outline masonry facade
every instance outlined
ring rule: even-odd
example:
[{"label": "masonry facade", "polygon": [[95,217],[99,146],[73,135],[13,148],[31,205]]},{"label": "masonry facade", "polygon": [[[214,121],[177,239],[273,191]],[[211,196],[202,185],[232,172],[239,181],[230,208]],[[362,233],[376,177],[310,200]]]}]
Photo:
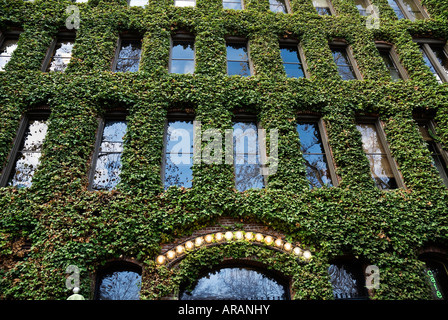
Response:
[{"label": "masonry facade", "polygon": [[[324,0],[254,0],[140,1],[106,0],[72,1],[61,0],[39,1],[4,0],[0,5],[0,163],[0,299],[66,299],[76,284],[87,299],[446,299],[448,295],[447,223],[448,147],[447,77],[448,2],[439,0]],[[211,278],[223,285],[218,289],[207,280]]]}]

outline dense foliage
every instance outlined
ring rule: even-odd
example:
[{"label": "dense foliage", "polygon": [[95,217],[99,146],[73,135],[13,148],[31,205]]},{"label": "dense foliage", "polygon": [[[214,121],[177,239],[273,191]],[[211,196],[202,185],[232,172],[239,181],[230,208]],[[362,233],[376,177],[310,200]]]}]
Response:
[{"label": "dense foliage", "polygon": [[[0,297],[11,299],[64,299],[71,293],[65,287],[65,266],[75,263],[81,270],[83,296],[91,294],[91,276],[106,260],[123,257],[134,257],[144,265],[142,298],[158,298],[174,292],[181,281],[192,281],[201,267],[215,265],[225,256],[239,258],[247,255],[293,277],[293,288],[298,299],[332,299],[327,269],[332,258],[350,253],[380,267],[382,284],[375,294],[375,299],[424,299],[429,297],[428,287],[417,257],[418,250],[429,244],[446,245],[448,240],[448,193],[439,177],[412,116],[413,111],[422,110],[435,113],[440,141],[448,146],[447,84],[439,85],[424,62],[413,35],[448,39],[448,0],[423,0],[432,19],[413,22],[397,19],[385,0],[371,0],[381,9],[380,29],[367,29],[352,0],[333,0],[337,16],[318,17],[310,0],[291,0],[292,14],[271,13],[267,0],[245,0],[245,11],[223,10],[220,0],[198,0],[196,8],[177,8],[168,0],[150,0],[147,8],[128,7],[125,0],[92,0],[87,4],[79,4],[81,23],[77,32],[72,62],[64,73],[42,73],[40,69],[48,47],[58,30],[64,29],[67,16],[66,7],[73,3],[66,0],[23,2],[19,0],[0,0],[0,29],[22,28],[19,45],[5,71],[0,74],[0,163],[5,166],[22,114],[30,108],[46,104],[51,108],[50,125],[39,168],[29,189],[0,188]],[[280,129],[278,174],[269,177],[267,188],[239,193],[234,188],[232,166],[196,164],[192,189],[171,188],[164,192],[160,178],[164,124],[168,109],[191,107],[204,128],[231,128],[233,110],[242,108],[256,112],[263,127]],[[268,254],[265,247],[232,244],[199,250],[185,258],[178,269],[156,267],[153,261],[160,251],[160,244],[211,224],[221,215],[260,222],[287,235],[288,239],[312,246],[316,257],[308,264],[293,264],[288,254]],[[116,190],[108,192],[88,191],[88,175],[98,124],[97,117],[117,106],[125,107],[129,113],[121,182]],[[295,125],[297,112],[319,112],[324,119],[340,184],[336,187],[309,190]],[[355,114],[378,114],[383,121],[389,145],[407,188],[381,192],[374,186],[354,121]],[[195,35],[196,67],[194,76],[169,74],[167,70],[171,34],[177,30],[189,30]],[[125,31],[144,33],[142,58],[139,73],[114,73],[110,71],[118,35]],[[246,78],[226,75],[225,38],[228,34],[248,37],[256,75]],[[288,36],[300,39],[311,77],[307,79],[288,79],[283,71],[278,39]],[[350,44],[364,80],[343,81],[339,79],[328,44],[332,38],[344,38]],[[392,82],[375,46],[374,40],[388,41],[394,45],[411,80]],[[29,238],[33,246],[24,258],[15,243]]]}]

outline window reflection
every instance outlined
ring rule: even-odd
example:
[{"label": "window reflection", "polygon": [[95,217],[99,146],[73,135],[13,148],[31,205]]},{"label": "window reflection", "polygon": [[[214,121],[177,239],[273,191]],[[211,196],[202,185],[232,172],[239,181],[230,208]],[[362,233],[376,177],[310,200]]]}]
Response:
[{"label": "window reflection", "polygon": [[331,264],[328,270],[329,275],[333,290],[333,294],[335,299],[367,299],[367,294],[365,290],[365,279],[360,266],[348,264],[336,263],[338,264]]},{"label": "window reflection", "polygon": [[124,138],[127,128],[127,121],[110,120],[105,121],[105,122],[100,146],[93,179],[92,188],[96,190],[113,190],[120,181],[121,165],[121,155],[123,150]]},{"label": "window reflection", "polygon": [[186,74],[190,74],[194,73],[195,64],[194,60],[195,56],[194,51],[194,41],[184,41],[175,40],[173,43],[171,55],[171,66],[170,71],[171,73]]},{"label": "window reflection", "polygon": [[331,12],[330,6],[328,2],[328,0],[313,0],[313,4],[316,10],[319,15],[329,15],[333,14]]},{"label": "window reflection", "polygon": [[355,0],[355,6],[357,7],[358,11],[361,16],[367,16],[367,8],[369,7],[370,3],[369,4],[368,0]]},{"label": "window reflection", "polygon": [[97,300],[139,300],[140,295],[141,281],[141,276],[139,272],[128,270],[112,270],[107,273],[103,274],[99,281],[99,285],[97,291]]},{"label": "window reflection", "polygon": [[165,158],[165,162],[164,183],[165,189],[171,186],[175,186],[188,188],[192,188],[193,171],[192,173],[193,155],[193,140],[194,136],[192,120],[178,120],[168,122],[165,144],[166,145]]},{"label": "window reflection", "polygon": [[180,300],[287,300],[286,287],[274,279],[266,275],[255,270],[244,268],[224,268],[217,271],[208,273],[206,276],[199,279],[195,287],[191,292],[185,291],[180,295]]},{"label": "window reflection", "polygon": [[287,11],[286,0],[269,0],[270,8],[270,10],[274,12],[278,12],[287,13]]},{"label": "window reflection", "polygon": [[251,74],[247,49],[247,45],[244,43],[236,43],[232,44],[228,43],[227,46],[227,67],[228,75],[250,76]]},{"label": "window reflection", "polygon": [[408,13],[410,19],[413,20],[420,19],[424,19],[424,17],[422,13],[416,3],[415,0],[402,0],[404,8]]},{"label": "window reflection", "polygon": [[242,4],[242,0],[223,0],[223,8],[226,9],[242,10],[243,9]]},{"label": "window reflection", "polygon": [[12,54],[17,48],[18,39],[7,39],[5,40],[4,40],[0,47],[0,71],[4,71],[6,65],[10,60],[12,56]]},{"label": "window reflection", "polygon": [[47,71],[51,71],[62,72],[66,69],[70,61],[72,53],[73,45],[74,45],[73,41],[58,41],[54,50],[54,52],[49,65],[48,66]]},{"label": "window reflection", "polygon": [[405,17],[402,11],[397,2],[397,0],[388,0],[388,3],[391,8],[392,8],[396,15],[397,15],[398,19],[404,19]]},{"label": "window reflection", "polygon": [[434,134],[428,121],[425,123],[419,123],[419,129],[427,147],[431,154],[433,161],[433,166],[435,166],[439,173],[445,185],[448,186],[448,171],[447,164],[442,154],[443,150],[440,150],[434,138],[433,139]]},{"label": "window reflection", "polygon": [[356,79],[356,76],[349,58],[347,52],[346,48],[333,48],[332,51],[334,62],[336,63],[338,70],[339,75],[341,76],[342,80],[351,80]]},{"label": "window reflection", "polygon": [[357,129],[360,131],[362,138],[362,143],[364,151],[370,163],[371,173],[377,187],[384,190],[393,189],[397,188],[397,182],[395,178],[384,147],[380,139],[375,123],[362,123],[357,125]]},{"label": "window reflection", "polygon": [[282,45],[280,47],[280,51],[283,62],[283,64],[287,77],[294,78],[300,78],[304,77],[304,72],[302,62],[301,63],[299,52],[297,46],[290,46]]},{"label": "window reflection", "polygon": [[16,157],[14,168],[11,174],[8,185],[18,187],[16,188],[30,187],[32,183],[32,179],[39,164],[39,160],[42,153],[42,146],[46,136],[48,128],[47,119],[43,120],[31,120],[29,121],[23,138]]},{"label": "window reflection", "polygon": [[264,187],[264,178],[261,171],[261,160],[258,142],[258,130],[255,122],[234,122],[233,127],[234,153],[235,183],[237,191],[243,191],[254,188],[256,189],[260,189]]},{"label": "window reflection", "polygon": [[115,72],[137,72],[139,68],[139,65],[141,53],[141,40],[122,40],[118,58],[116,63]]},{"label": "window reflection", "polygon": [[174,5],[178,7],[194,7],[195,5],[195,0],[174,0]]},{"label": "window reflection", "polygon": [[325,186],[332,186],[331,176],[328,167],[325,151],[322,142],[317,122],[302,122],[297,125],[297,132],[298,132],[302,151],[306,167],[306,175],[310,185],[310,188],[319,188]]},{"label": "window reflection", "polygon": [[384,62],[386,67],[389,71],[389,73],[393,81],[397,81],[401,79],[403,79],[402,78],[397,66],[394,61],[392,57],[389,49],[379,49],[380,56],[381,56]]}]

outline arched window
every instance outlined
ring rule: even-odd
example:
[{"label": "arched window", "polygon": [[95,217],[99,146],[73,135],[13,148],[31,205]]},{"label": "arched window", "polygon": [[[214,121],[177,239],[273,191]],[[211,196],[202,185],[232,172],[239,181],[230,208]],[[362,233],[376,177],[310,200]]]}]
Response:
[{"label": "arched window", "polygon": [[96,284],[95,299],[98,300],[139,300],[141,284],[141,268],[135,264],[129,263],[124,263],[120,262],[111,264],[102,270],[98,275],[98,279]]},{"label": "arched window", "polygon": [[183,290],[180,295],[180,300],[284,300],[288,299],[288,293],[287,286],[271,276],[251,268],[241,267],[226,267],[218,270],[210,272],[198,280],[192,291]]},{"label": "arched window", "polygon": [[347,260],[339,261],[332,263],[328,270],[330,276],[330,280],[333,288],[333,294],[335,299],[367,299],[368,295],[365,286],[365,278],[362,266],[358,262]]},{"label": "arched window", "polygon": [[447,300],[448,296],[448,260],[446,255],[431,253],[421,254],[420,259],[421,261],[425,262],[426,266],[424,270],[428,281],[431,288],[432,294],[434,300]]}]

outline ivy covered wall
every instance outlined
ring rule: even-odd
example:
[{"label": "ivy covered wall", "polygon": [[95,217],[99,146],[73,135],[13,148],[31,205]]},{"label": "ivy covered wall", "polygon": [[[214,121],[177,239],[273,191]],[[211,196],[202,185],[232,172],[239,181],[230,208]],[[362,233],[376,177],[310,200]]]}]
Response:
[{"label": "ivy covered wall", "polygon": [[[416,110],[434,113],[440,142],[448,146],[448,85],[438,83],[424,62],[413,36],[448,39],[448,0],[423,0],[432,19],[415,21],[398,20],[386,0],[371,0],[380,10],[380,29],[366,29],[366,18],[360,16],[352,0],[333,0],[337,16],[318,16],[310,0],[291,0],[292,14],[272,13],[267,0],[246,0],[243,11],[223,10],[221,0],[198,0],[195,8],[175,8],[170,0],[151,0],[146,8],[128,7],[125,0],[90,0],[88,4],[78,4],[81,20],[70,65],[64,73],[42,73],[40,68],[53,37],[66,26],[68,0],[27,1],[0,0],[0,29],[22,28],[18,46],[4,72],[0,73],[0,164],[6,164],[22,115],[31,108],[46,105],[51,109],[50,123],[39,168],[29,189],[0,188],[0,297],[7,299],[65,299],[70,293],[65,284],[67,265],[76,264],[81,270],[81,294],[92,297],[91,275],[108,260],[131,256],[144,265],[142,298],[157,299],[173,292],[181,279],[190,279],[206,260],[215,265],[223,256],[240,257],[248,252],[257,260],[274,266],[278,271],[293,275],[293,286],[297,299],[332,299],[327,269],[332,257],[351,254],[378,266],[381,273],[381,284],[374,299],[425,299],[430,297],[422,263],[417,260],[418,250],[430,244],[445,246],[448,240],[448,195],[411,114]],[[254,111],[264,129],[279,129],[279,169],[269,180],[265,189],[237,192],[234,187],[233,168],[228,165],[195,165],[192,189],[171,187],[165,192],[160,177],[164,125],[168,110],[187,107],[193,109],[197,120],[202,120],[202,128],[231,128],[234,109],[244,109]],[[298,241],[314,248],[314,258],[309,264],[293,266],[288,255],[267,255],[264,248],[231,244],[197,252],[186,258],[183,267],[175,270],[154,266],[161,244],[211,224],[222,215],[260,222],[285,234],[290,241]],[[120,185],[113,191],[88,191],[88,175],[100,116],[117,106],[126,108],[129,114]],[[317,112],[325,120],[329,142],[340,182],[337,187],[309,190],[295,122],[299,112]],[[355,126],[355,115],[374,113],[383,121],[389,147],[403,177],[406,189],[379,191],[371,180],[369,163],[362,149],[361,137]],[[195,75],[168,74],[170,37],[176,30],[187,30],[195,35],[196,60]],[[119,34],[126,31],[143,33],[142,56],[139,72],[134,73],[114,73],[110,71]],[[225,36],[245,36],[250,42],[250,52],[255,71],[252,77],[226,76]],[[288,79],[283,69],[278,40],[287,36],[300,39],[311,78]],[[327,43],[334,38],[344,38],[351,47],[364,80],[341,81]],[[375,46],[374,40],[388,41],[394,46],[411,80],[392,82]],[[19,244],[25,239],[31,242],[31,248],[24,256]]]}]

